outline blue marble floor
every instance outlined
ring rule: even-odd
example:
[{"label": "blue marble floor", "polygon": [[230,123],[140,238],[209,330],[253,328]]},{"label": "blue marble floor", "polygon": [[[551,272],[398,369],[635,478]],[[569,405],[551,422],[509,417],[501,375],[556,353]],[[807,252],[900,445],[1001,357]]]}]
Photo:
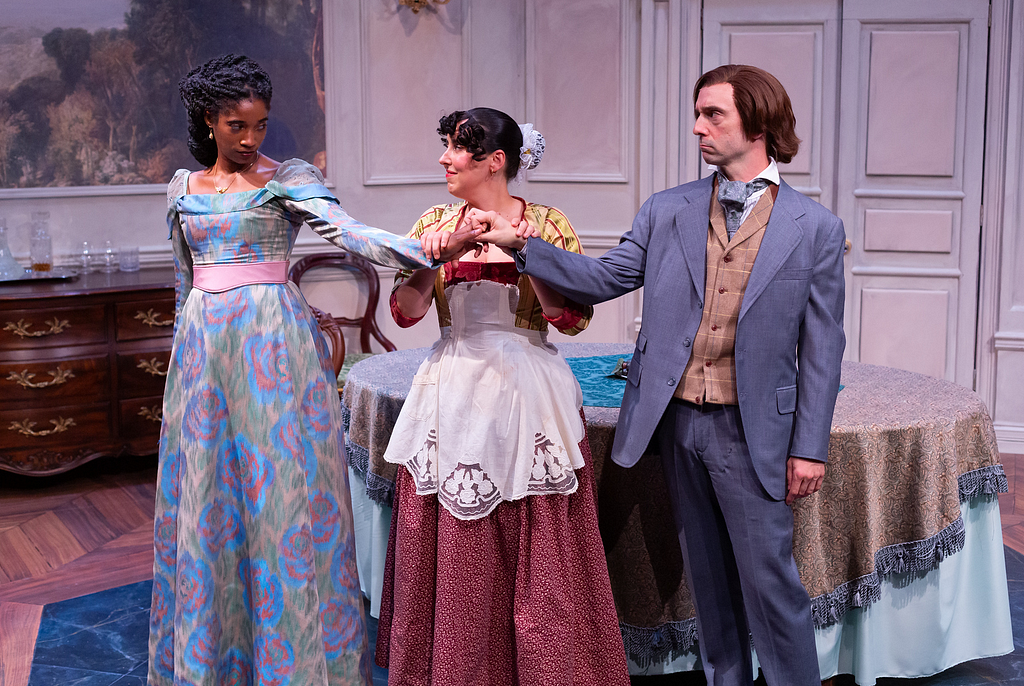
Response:
[{"label": "blue marble floor", "polygon": [[[145,581],[48,605],[43,610],[28,686],[146,686],[148,670],[148,636],[152,581]],[[387,686],[387,671],[374,665],[373,686]],[[377,622],[369,615],[367,603],[370,646],[375,644]]]},{"label": "blue marble floor", "polygon": [[30,678],[29,686],[107,686],[113,684],[120,686],[146,686],[150,599],[152,582],[146,581],[47,605],[43,609]]},{"label": "blue marble floor", "polygon": [[[151,582],[146,581],[44,606],[30,677],[29,686],[145,686],[147,672],[148,628]],[[1004,547],[1005,553],[1015,650],[1009,655],[968,662],[931,677],[915,679],[880,679],[877,686],[988,686],[992,684],[1024,686],[1024,556]],[[632,686],[703,686],[706,682],[700,673],[631,678]],[[374,666],[374,686],[387,686],[387,671]],[[376,640],[376,621],[371,619],[369,628],[371,646]],[[835,686],[852,686],[854,682],[847,677],[837,677]]]}]

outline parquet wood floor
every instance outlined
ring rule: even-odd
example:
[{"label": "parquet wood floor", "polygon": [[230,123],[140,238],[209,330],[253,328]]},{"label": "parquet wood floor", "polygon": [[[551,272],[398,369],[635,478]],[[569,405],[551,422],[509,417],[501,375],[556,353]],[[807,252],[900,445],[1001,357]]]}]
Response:
[{"label": "parquet wood floor", "polygon": [[156,474],[156,457],[98,460],[66,474],[47,478],[21,477],[0,471],[0,686],[26,686],[28,680],[43,605],[152,578],[153,552],[153,516]]},{"label": "parquet wood floor", "polygon": [[[156,472],[156,458],[100,459],[64,475],[42,479],[14,476],[0,471],[0,686],[26,686],[43,605],[152,578],[153,557],[152,538]],[[1009,484],[1009,493],[999,496],[1004,543],[1024,555],[1024,455],[1003,455],[1002,460]],[[1019,488],[1015,478],[1021,476]]]}]

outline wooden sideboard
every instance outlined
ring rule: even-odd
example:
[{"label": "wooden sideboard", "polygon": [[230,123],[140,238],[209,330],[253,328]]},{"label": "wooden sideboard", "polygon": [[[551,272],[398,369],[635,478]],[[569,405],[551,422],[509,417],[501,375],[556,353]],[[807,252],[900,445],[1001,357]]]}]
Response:
[{"label": "wooden sideboard", "polygon": [[161,422],[163,387],[170,356],[174,310],[174,271],[167,267],[127,273],[89,273],[68,281],[0,283],[0,469],[24,474],[45,475],[59,473],[100,456],[143,455],[157,453]]}]

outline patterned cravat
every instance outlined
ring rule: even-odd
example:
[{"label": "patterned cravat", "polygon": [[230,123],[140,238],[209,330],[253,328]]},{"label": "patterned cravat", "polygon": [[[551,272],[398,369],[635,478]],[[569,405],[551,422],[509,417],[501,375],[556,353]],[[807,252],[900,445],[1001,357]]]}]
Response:
[{"label": "patterned cravat", "polygon": [[768,187],[770,183],[766,178],[756,178],[747,184],[741,181],[729,181],[719,172],[718,179],[718,199],[725,213],[727,235],[731,239],[739,228],[746,201],[751,195]]}]

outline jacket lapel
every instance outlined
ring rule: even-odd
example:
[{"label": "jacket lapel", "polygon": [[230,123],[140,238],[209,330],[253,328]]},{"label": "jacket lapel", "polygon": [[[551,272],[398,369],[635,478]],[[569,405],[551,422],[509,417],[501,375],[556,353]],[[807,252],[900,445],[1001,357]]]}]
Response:
[{"label": "jacket lapel", "polygon": [[796,220],[804,214],[795,195],[796,191],[783,181],[780,185],[779,192],[773,207],[771,216],[765,230],[745,291],[739,316],[740,320],[772,280],[802,239],[803,231]]},{"label": "jacket lapel", "polygon": [[679,240],[685,262],[696,292],[702,300],[704,296],[709,216],[713,176],[709,176],[684,196],[687,203],[676,212],[675,219],[676,229],[675,234]]}]

